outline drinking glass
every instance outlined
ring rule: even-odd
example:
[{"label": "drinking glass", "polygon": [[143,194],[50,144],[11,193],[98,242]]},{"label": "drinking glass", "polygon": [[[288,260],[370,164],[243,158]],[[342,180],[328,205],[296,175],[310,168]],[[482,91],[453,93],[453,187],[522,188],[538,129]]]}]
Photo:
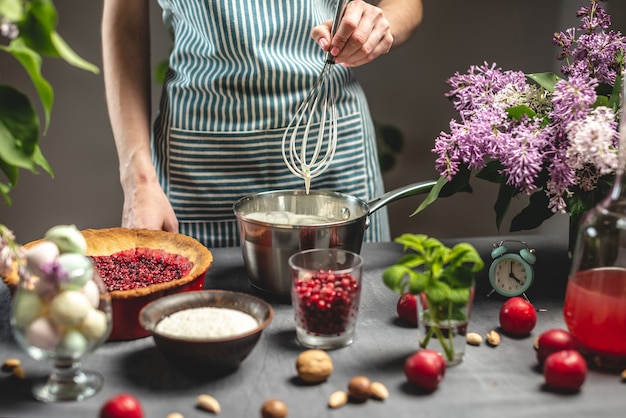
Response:
[{"label": "drinking glass", "polygon": [[288,259],[293,278],[291,294],[298,343],[310,348],[329,349],[339,348],[351,344],[354,340],[361,290],[361,280],[363,260],[358,254],[341,249],[333,248],[329,249],[315,249],[298,252]]}]

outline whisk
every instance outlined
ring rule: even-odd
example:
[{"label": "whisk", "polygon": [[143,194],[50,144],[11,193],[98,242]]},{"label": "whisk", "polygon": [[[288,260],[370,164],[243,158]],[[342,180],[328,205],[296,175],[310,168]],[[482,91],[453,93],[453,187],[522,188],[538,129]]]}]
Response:
[{"label": "whisk", "polygon": [[[304,180],[306,193],[309,193],[311,180],[324,172],[330,164],[335,154],[337,142],[337,121],[338,117],[335,99],[334,86],[331,79],[332,68],[335,63],[335,58],[329,51],[324,66],[308,95],[298,108],[294,116],[287,127],[282,139],[282,155],[287,166],[294,175]],[[338,0],[336,14],[332,26],[331,35],[334,35],[344,12],[345,5],[350,0]],[[318,123],[319,129],[316,133],[311,128],[314,123]],[[315,146],[309,150],[308,143],[315,141]]]}]

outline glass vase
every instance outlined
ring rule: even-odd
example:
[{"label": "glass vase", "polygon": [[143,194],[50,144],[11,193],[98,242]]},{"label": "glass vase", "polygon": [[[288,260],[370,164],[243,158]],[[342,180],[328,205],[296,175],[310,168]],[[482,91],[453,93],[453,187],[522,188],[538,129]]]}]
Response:
[{"label": "glass vase", "polygon": [[446,362],[446,366],[453,366],[462,362],[465,351],[467,330],[474,298],[474,287],[470,287],[469,292],[469,301],[455,304],[454,302],[436,303],[426,291],[417,295],[418,335],[420,349],[428,348],[441,353]]},{"label": "glass vase", "polygon": [[20,268],[20,280],[12,300],[11,320],[12,330],[18,344],[34,359],[53,362],[53,371],[49,376],[33,384],[32,391],[35,398],[41,401],[50,402],[82,400],[96,394],[103,385],[104,379],[98,372],[82,370],[81,360],[105,341],[111,330],[112,319],[111,300],[103,282],[94,270],[87,281],[78,285],[47,280],[41,272],[34,272],[27,268]]},{"label": "glass vase", "polygon": [[622,102],[622,112],[620,130],[618,165],[614,182],[610,194],[583,217],[579,226],[565,298],[564,311],[564,320],[570,332],[578,341],[580,350],[588,359],[590,365],[605,369],[615,369],[620,371],[626,368],[626,178],[624,174],[626,163],[626,113]]}]

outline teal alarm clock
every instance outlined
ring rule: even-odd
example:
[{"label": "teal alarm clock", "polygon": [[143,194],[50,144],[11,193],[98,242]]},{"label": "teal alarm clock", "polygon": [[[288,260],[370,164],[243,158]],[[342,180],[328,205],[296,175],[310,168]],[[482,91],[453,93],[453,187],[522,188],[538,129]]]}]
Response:
[{"label": "teal alarm clock", "polygon": [[[504,296],[509,297],[524,295],[533,282],[534,278],[534,273],[533,266],[536,260],[534,249],[529,248],[526,242],[513,240],[504,240],[497,244],[494,244],[494,248],[491,253],[492,261],[489,271],[489,277],[490,283],[493,289],[490,293],[496,292]],[[509,250],[504,244],[507,242],[514,242],[521,244],[522,248],[517,252],[509,252]]]}]

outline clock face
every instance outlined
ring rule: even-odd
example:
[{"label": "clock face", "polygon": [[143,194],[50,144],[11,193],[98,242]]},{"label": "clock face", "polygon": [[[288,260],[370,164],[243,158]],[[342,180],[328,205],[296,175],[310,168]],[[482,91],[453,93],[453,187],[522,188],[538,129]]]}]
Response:
[{"label": "clock face", "polygon": [[505,254],[494,261],[491,270],[490,279],[495,290],[506,296],[510,296],[519,295],[526,291],[530,285],[532,278],[532,272],[530,266],[518,256],[514,254]]}]

